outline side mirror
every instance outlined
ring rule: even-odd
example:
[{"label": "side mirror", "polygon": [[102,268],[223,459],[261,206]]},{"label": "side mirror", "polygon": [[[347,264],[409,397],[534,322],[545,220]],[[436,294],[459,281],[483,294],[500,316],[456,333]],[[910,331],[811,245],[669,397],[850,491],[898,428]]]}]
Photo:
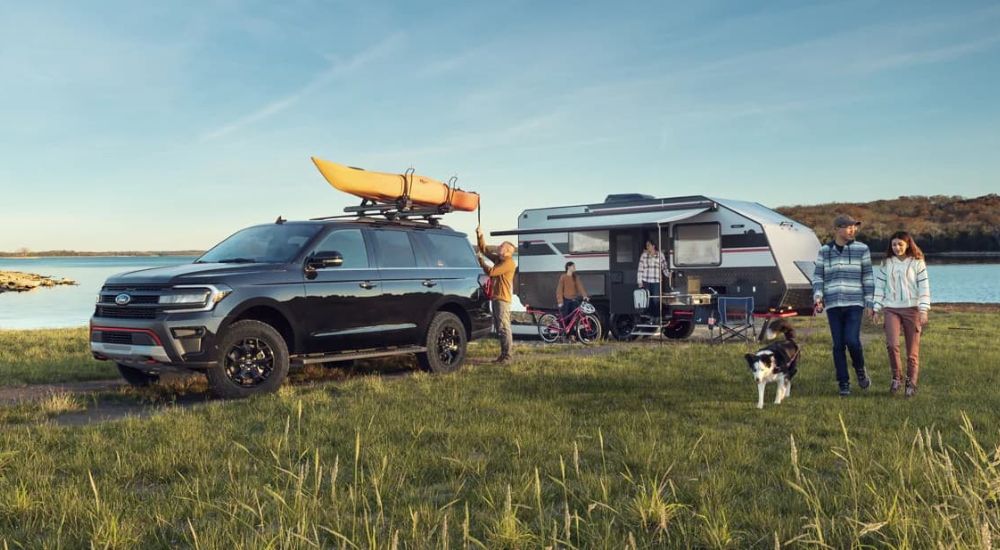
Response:
[{"label": "side mirror", "polygon": [[321,251],[315,253],[306,260],[307,268],[314,269],[321,269],[331,267],[338,267],[342,265],[343,261],[343,257],[339,251]]}]

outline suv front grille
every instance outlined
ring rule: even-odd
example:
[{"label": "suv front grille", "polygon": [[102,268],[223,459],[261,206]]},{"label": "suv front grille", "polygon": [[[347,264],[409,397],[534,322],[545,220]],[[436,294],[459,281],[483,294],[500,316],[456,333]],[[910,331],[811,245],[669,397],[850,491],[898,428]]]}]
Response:
[{"label": "suv front grille", "polygon": [[[132,295],[131,298],[130,304],[154,305],[158,304],[159,296],[157,295]],[[116,294],[102,294],[101,299],[101,304],[115,304]]]},{"label": "suv front grille", "polygon": [[155,319],[157,312],[156,308],[141,308],[117,307],[97,305],[94,316],[98,317],[128,319]]}]

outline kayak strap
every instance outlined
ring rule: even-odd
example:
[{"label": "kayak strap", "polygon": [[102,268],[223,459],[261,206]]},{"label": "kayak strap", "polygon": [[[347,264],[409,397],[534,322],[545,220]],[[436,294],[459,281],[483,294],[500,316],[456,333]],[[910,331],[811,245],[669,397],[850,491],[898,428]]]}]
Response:
[{"label": "kayak strap", "polygon": [[446,185],[447,190],[447,195],[445,205],[450,209],[453,205],[453,201],[455,193],[457,190],[457,176],[452,176],[448,181]]},{"label": "kayak strap", "polygon": [[409,205],[415,171],[414,167],[409,167],[404,173],[404,184],[403,193],[399,200],[401,205],[405,207]]}]

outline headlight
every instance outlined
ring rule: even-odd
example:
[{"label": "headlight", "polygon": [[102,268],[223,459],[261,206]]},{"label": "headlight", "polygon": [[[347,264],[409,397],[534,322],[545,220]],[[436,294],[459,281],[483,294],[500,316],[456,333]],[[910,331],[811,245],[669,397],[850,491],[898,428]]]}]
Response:
[{"label": "headlight", "polygon": [[233,292],[232,288],[222,284],[210,284],[208,285],[181,285],[173,287],[169,292],[160,296],[158,304],[173,306],[188,307],[194,309],[181,309],[167,310],[176,312],[193,311],[209,311],[220,301]]},{"label": "headlight", "polygon": [[164,305],[205,305],[211,293],[208,289],[197,291],[185,291],[176,293],[160,295],[159,299],[159,304]]}]

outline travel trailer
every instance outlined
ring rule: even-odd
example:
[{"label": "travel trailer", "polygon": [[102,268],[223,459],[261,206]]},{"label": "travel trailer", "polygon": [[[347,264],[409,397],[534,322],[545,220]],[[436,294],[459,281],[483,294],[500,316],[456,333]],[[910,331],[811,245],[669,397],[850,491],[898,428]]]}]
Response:
[{"label": "travel trailer", "polygon": [[515,291],[520,301],[533,309],[556,310],[555,287],[567,261],[572,261],[606,326],[616,338],[627,339],[635,335],[637,326],[642,324],[633,299],[639,258],[647,239],[657,243],[667,258],[672,272],[669,284],[673,292],[661,335],[671,338],[689,337],[696,323],[712,323],[714,311],[707,297],[724,296],[754,297],[755,311],[812,313],[811,282],[813,264],[820,244],[812,229],[758,203],[700,196],[661,198],[636,194],[609,195],[603,203],[528,209],[519,215],[516,229],[491,232],[496,237],[516,236],[518,245],[518,270]]}]

